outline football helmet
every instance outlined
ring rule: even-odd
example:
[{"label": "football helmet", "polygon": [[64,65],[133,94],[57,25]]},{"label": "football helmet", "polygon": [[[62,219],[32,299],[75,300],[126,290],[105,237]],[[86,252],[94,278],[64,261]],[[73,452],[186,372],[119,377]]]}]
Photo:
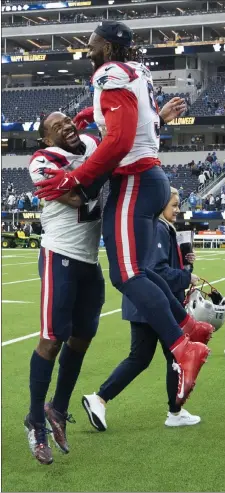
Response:
[{"label": "football helmet", "polygon": [[[225,299],[220,292],[215,289],[206,281],[202,279],[202,285],[200,288],[192,287],[187,294],[185,301],[185,306],[187,313],[198,321],[208,322],[214,327],[216,332],[222,325],[225,321]],[[208,292],[203,289],[206,284],[210,290]]]}]

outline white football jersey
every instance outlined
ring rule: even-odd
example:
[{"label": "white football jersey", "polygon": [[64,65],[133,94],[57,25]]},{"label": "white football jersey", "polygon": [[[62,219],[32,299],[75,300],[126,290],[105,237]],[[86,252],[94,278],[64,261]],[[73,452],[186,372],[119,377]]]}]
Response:
[{"label": "white football jersey", "polygon": [[[159,135],[160,123],[157,104],[155,103],[153,91],[153,83],[151,73],[144,64],[133,62],[126,63],[114,62],[110,62],[105,64],[96,71],[93,77],[94,95],[94,119],[100,130],[105,127],[105,119],[102,112],[101,105],[101,95],[103,90],[124,89],[131,91],[136,96],[138,103],[138,121],[136,134],[133,147],[119,165],[121,167],[131,164],[144,158],[158,158],[159,145],[160,141]],[[115,105],[110,110],[116,112],[118,108],[115,100]],[[130,125],[128,120],[127,125]]]},{"label": "white football jersey", "polygon": [[[100,200],[92,201],[76,210],[55,200],[52,201],[46,201],[41,216],[41,221],[44,232],[41,243],[42,246],[56,253],[72,258],[92,264],[98,262],[98,253],[101,231],[101,217]],[[43,172],[44,168],[51,168],[55,169],[64,167],[65,171],[71,171],[75,169],[79,166],[94,152],[97,147],[96,141],[91,136],[85,135],[80,135],[81,140],[86,144],[86,151],[84,155],[75,155],[67,152],[57,147],[50,147],[38,150],[31,159],[29,170],[31,178],[34,183],[45,179]]]}]

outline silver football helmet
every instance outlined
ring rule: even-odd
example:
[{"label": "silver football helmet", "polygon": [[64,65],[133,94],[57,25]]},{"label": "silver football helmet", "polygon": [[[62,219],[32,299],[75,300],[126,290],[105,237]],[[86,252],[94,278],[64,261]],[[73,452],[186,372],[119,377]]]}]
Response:
[{"label": "silver football helmet", "polygon": [[[198,321],[208,322],[214,327],[216,332],[222,325],[225,321],[225,297],[224,297],[206,281],[202,280],[203,282],[201,288],[197,288],[193,287],[188,293],[186,297],[185,304],[186,309],[189,314]],[[204,291],[203,288],[205,284],[210,288],[209,292]]]}]

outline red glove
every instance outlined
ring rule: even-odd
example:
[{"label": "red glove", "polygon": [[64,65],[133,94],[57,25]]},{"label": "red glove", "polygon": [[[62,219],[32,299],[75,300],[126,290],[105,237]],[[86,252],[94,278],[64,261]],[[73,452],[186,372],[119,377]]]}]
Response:
[{"label": "red glove", "polygon": [[94,120],[93,107],[88,107],[80,112],[73,118],[73,122],[75,123],[77,130],[82,130],[86,128],[89,124],[94,122]]},{"label": "red glove", "polygon": [[75,176],[70,173],[66,172],[62,169],[49,169],[47,168],[43,171],[49,175],[53,175],[53,178],[43,180],[34,184],[37,187],[42,187],[34,193],[36,194],[40,199],[43,198],[47,201],[49,201],[57,199],[69,191],[73,188],[78,185]]}]

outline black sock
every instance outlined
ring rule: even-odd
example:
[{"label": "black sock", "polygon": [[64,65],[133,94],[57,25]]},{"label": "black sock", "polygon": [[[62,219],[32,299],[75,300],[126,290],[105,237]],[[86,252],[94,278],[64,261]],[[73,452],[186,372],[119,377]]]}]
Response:
[{"label": "black sock", "polygon": [[56,410],[62,414],[67,412],[71,395],[73,391],[80,372],[83,361],[86,352],[82,353],[73,350],[65,343],[63,346],[59,359],[59,363],[60,365],[59,370],[56,390],[55,395],[53,401],[53,406]]},{"label": "black sock", "polygon": [[30,396],[31,400],[30,411],[31,419],[33,423],[44,423],[45,421],[44,405],[50,382],[55,361],[46,360],[35,351],[34,350],[30,363]]}]

